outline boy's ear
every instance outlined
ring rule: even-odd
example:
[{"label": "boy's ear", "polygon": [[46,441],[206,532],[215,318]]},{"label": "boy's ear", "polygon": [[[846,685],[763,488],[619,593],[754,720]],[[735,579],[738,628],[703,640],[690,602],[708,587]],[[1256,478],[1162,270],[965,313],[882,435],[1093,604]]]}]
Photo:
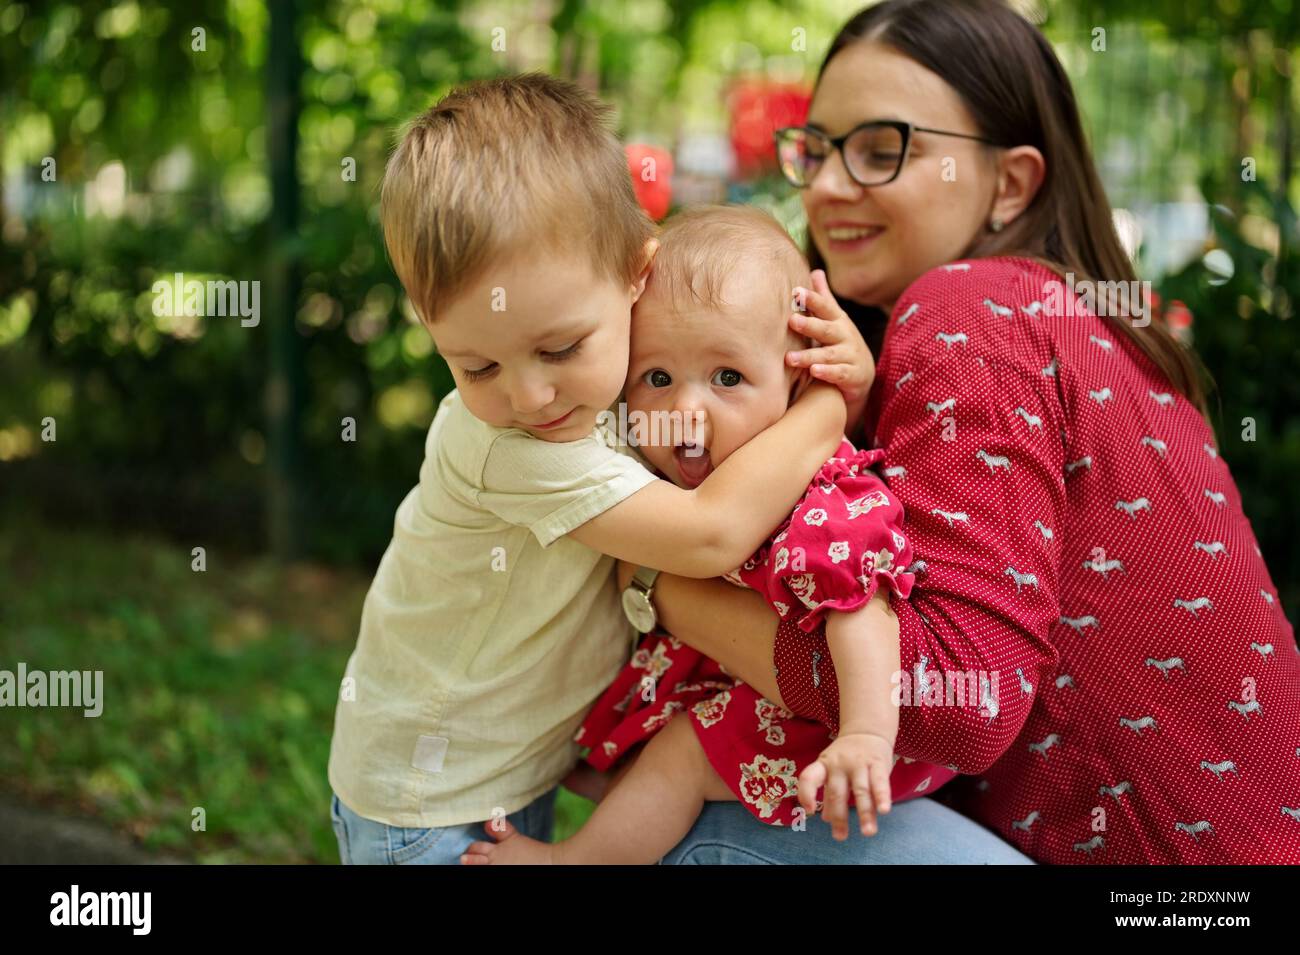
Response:
[{"label": "boy's ear", "polygon": [[652,238],[646,241],[644,248],[645,264],[634,282],[633,293],[633,300],[634,304],[643,295],[653,262],[659,247],[658,239]]}]

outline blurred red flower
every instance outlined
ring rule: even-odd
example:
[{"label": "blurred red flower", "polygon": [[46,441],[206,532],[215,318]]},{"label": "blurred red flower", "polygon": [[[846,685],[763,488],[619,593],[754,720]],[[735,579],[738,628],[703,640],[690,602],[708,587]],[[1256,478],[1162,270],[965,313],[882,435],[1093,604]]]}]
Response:
[{"label": "blurred red flower", "polygon": [[1160,295],[1153,290],[1150,294],[1150,315],[1154,320],[1163,322],[1174,338],[1186,342],[1190,341],[1191,331],[1194,320],[1193,314],[1188,306],[1181,300],[1171,300],[1165,307]]},{"label": "blurred red flower", "polygon": [[736,175],[742,179],[749,178],[776,164],[773,134],[777,128],[805,123],[811,99],[811,92],[803,85],[782,84],[761,80],[740,80],[733,86],[728,97],[728,107],[730,115],[730,140],[736,164]]},{"label": "blurred red flower", "polygon": [[637,201],[652,220],[659,222],[667,213],[671,204],[672,190],[673,158],[669,151],[651,145],[634,143],[625,145],[625,151]]}]

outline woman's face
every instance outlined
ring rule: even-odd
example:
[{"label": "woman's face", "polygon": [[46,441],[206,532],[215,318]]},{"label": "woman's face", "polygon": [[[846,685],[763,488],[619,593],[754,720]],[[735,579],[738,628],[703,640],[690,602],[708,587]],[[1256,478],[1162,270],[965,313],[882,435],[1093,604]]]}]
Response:
[{"label": "woman's face", "polygon": [[[838,150],[828,157],[802,195],[811,235],[825,260],[829,283],[835,295],[889,310],[905,288],[926,271],[961,256],[989,221],[997,180],[997,165],[991,149],[976,141],[914,131],[905,164],[893,182],[864,189],[848,175]],[[941,77],[889,47],[873,42],[857,42],[838,52],[824,71],[810,108],[808,124],[836,137],[869,120],[896,119],[931,128],[973,135],[981,135],[957,94]],[[863,228],[873,231],[859,238]]]}]

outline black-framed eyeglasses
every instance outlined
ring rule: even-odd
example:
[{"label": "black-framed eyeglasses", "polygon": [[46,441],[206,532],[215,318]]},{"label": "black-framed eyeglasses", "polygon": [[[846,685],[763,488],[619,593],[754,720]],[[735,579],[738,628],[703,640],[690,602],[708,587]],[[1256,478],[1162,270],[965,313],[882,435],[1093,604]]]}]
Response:
[{"label": "black-framed eyeglasses", "polygon": [[1001,145],[984,137],[923,127],[896,120],[878,120],[862,123],[839,137],[831,137],[816,129],[808,127],[787,127],[778,129],[774,135],[781,172],[790,184],[801,189],[808,186],[833,149],[839,151],[846,169],[853,180],[863,186],[878,186],[891,182],[898,176],[906,159],[913,132],[924,132],[973,140],[996,146]]}]

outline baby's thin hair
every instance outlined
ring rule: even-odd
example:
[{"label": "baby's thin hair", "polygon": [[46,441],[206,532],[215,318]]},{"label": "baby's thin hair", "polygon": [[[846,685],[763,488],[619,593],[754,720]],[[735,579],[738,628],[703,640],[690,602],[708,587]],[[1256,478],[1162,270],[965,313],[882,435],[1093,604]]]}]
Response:
[{"label": "baby's thin hair", "polygon": [[800,250],[781,224],[765,210],[743,205],[698,205],[679,211],[661,225],[658,249],[645,293],[659,295],[675,305],[690,305],[716,309],[731,304],[723,300],[728,279],[745,263],[758,263],[772,278],[774,296],[779,294],[782,313],[789,311],[791,288],[810,283],[809,267]]}]

